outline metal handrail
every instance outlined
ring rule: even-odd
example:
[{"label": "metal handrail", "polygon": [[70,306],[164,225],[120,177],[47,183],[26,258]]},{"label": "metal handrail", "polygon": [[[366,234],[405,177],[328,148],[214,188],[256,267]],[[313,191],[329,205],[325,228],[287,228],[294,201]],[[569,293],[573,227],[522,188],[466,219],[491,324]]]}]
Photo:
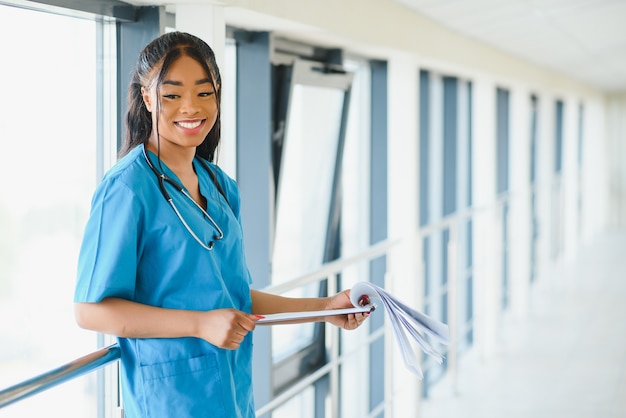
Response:
[{"label": "metal handrail", "polygon": [[114,344],[107,347],[100,349],[47,372],[0,391],[0,409],[21,400],[93,371],[120,359],[121,352],[118,344]]},{"label": "metal handrail", "polygon": [[[120,359],[121,354],[119,344],[112,344],[61,366],[0,391],[0,409],[11,404],[96,370]],[[268,286],[262,290],[277,293],[281,293],[314,281],[318,281],[329,275],[340,271],[348,265],[352,265],[358,261],[370,259],[386,253],[397,242],[387,241],[381,241],[358,254],[326,264],[316,271],[275,286]]]},{"label": "metal handrail", "polygon": [[[96,370],[120,359],[120,348],[118,344],[113,344],[72,361],[64,365],[0,391],[0,409],[11,404]],[[321,266],[318,270],[276,285],[270,285],[262,290],[279,294],[304,285],[321,280],[326,277],[334,275],[341,271],[346,267],[363,260],[369,260],[388,253],[391,248],[398,244],[399,240],[383,240],[354,255],[336,260]],[[275,409],[300,390],[319,378],[332,372],[345,358],[345,354],[333,359],[314,374],[300,382],[289,391],[262,406],[258,412],[268,412]],[[432,230],[440,229],[461,217],[468,217],[477,208],[467,208],[461,216],[457,214],[441,219],[438,225],[430,225],[420,230],[421,234],[425,235]],[[372,339],[379,339],[384,333],[384,328],[369,337]]]},{"label": "metal handrail", "polygon": [[324,264],[317,270],[307,274],[289,280],[283,283],[267,286],[261,290],[265,292],[277,294],[281,294],[313,282],[318,282],[333,274],[337,274],[348,266],[353,265],[360,261],[371,260],[376,257],[384,255],[394,246],[398,244],[401,240],[392,240],[386,239],[372,245],[363,251],[352,256],[338,259]]},{"label": "metal handrail", "polygon": [[[118,344],[113,344],[77,359],[71,362],[8,388],[0,391],[0,409],[11,404],[103,367],[120,359],[120,348]],[[334,275],[343,270],[347,266],[363,260],[369,260],[388,253],[390,249],[397,245],[400,240],[383,240],[352,256],[339,259],[321,266],[318,270],[276,285],[270,285],[262,290],[280,294],[313,282],[319,281],[326,277]],[[339,355],[313,374],[304,379],[285,393],[263,406],[258,412],[269,412],[275,409],[296,393],[322,376],[330,374],[345,359],[345,355]],[[447,228],[453,228],[458,221],[472,218],[476,214],[483,211],[486,207],[478,207],[474,206],[465,208],[419,228],[418,235],[424,237],[434,232]],[[382,329],[369,338],[379,339],[384,333]],[[447,353],[453,357],[453,365],[456,356],[452,348],[453,353]]]},{"label": "metal handrail", "polygon": [[[6,389],[0,392],[0,409],[10,404],[95,370],[120,359],[120,347],[114,344],[73,361],[65,365]],[[398,244],[399,240],[383,240],[354,255],[335,260],[322,266],[316,271],[294,278],[283,283],[267,286],[263,291],[280,294],[305,285],[335,275],[347,267],[363,260],[369,260],[388,253],[391,248]],[[454,264],[456,249],[454,245],[456,240],[455,227],[459,222],[470,219],[491,206],[484,207],[470,206],[459,210],[434,222],[421,226],[417,233],[419,237],[423,238],[433,233],[447,228],[451,228],[451,248],[448,249],[449,253],[450,271],[454,272],[456,268]],[[292,396],[323,376],[333,374],[333,370],[345,360],[346,356],[337,354],[329,363],[295,385],[289,390],[261,407],[256,413],[271,412]],[[456,372],[456,350],[453,346],[448,348],[448,355],[450,363],[448,372],[454,376]],[[455,331],[456,325],[454,319],[454,306],[449,306],[453,313],[449,317],[451,329]],[[454,300],[455,290],[448,287],[454,287],[455,280],[450,280],[446,291],[450,292]],[[501,195],[495,204],[499,206],[510,197]],[[370,337],[376,339],[381,337],[384,333],[384,328]]]}]

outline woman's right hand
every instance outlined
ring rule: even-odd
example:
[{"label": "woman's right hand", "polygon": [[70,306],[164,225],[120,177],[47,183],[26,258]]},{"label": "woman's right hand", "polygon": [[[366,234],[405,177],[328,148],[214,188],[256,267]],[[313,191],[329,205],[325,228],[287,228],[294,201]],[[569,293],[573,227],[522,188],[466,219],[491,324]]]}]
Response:
[{"label": "woman's right hand", "polygon": [[212,344],[220,348],[233,350],[238,349],[240,344],[244,339],[247,334],[255,329],[255,322],[259,317],[234,309],[217,309],[212,311],[201,312],[198,327],[198,336]]}]

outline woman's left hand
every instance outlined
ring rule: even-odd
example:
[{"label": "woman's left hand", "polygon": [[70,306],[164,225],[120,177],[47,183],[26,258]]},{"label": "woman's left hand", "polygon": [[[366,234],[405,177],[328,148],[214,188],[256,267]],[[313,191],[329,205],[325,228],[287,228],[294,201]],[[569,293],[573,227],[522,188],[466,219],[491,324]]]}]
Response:
[{"label": "woman's left hand", "polygon": [[[326,322],[330,323],[346,330],[353,330],[357,328],[368,318],[370,314],[368,311],[364,313],[359,313],[343,315],[332,315],[325,318]],[[328,298],[328,304],[326,309],[337,309],[352,308],[353,305],[350,299],[350,290],[348,289]]]}]

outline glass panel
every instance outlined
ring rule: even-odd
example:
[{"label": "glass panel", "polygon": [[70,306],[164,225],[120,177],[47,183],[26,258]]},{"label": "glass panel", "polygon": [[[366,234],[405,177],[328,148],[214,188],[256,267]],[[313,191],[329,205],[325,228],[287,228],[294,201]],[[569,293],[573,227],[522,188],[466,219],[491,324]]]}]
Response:
[{"label": "glass panel", "polygon": [[564,205],[563,198],[562,172],[563,160],[563,137],[564,115],[564,102],[557,99],[555,113],[555,162],[554,171],[555,175],[552,187],[552,258],[555,259],[559,257],[563,249],[564,228],[563,219],[563,209]]},{"label": "glass panel", "polygon": [[[288,117],[276,209],[276,229],[272,262],[272,283],[277,284],[310,272],[321,266],[323,262],[339,132],[344,98],[344,92],[337,89],[299,85],[295,85],[292,92]],[[313,340],[314,323],[296,326],[290,325],[275,327],[272,331],[272,347],[274,359],[278,359],[297,351]],[[305,297],[318,296],[319,283],[313,283],[309,286],[289,292],[287,296]]]},{"label": "glass panel", "polygon": [[531,197],[531,239],[530,262],[530,281],[535,282],[537,271],[538,220],[537,193],[536,185],[537,175],[537,164],[538,156],[537,152],[538,148],[537,144],[538,108],[538,97],[532,94],[531,100],[530,143],[531,141],[530,157],[531,164],[530,169]]},{"label": "glass panel", "polygon": [[289,400],[272,412],[272,418],[291,418],[295,417],[306,418],[313,418],[315,415],[315,398],[314,400],[315,393],[313,387],[309,387]]},{"label": "glass panel", "polygon": [[557,100],[556,104],[555,127],[555,173],[557,174],[561,173],[563,162],[563,134],[564,112],[564,105],[561,100]]},{"label": "glass panel", "polygon": [[430,76],[429,71],[421,70],[419,74],[419,170],[419,175],[420,189],[419,204],[420,214],[419,225],[423,226],[427,224],[429,220],[429,199],[431,193],[429,189],[430,151],[430,132],[429,127],[430,117]]},{"label": "glass panel", "polygon": [[537,162],[538,158],[537,151],[538,150],[537,143],[538,103],[537,96],[532,95],[530,99],[530,186],[531,184],[530,205],[531,221],[530,228],[531,232],[530,239],[530,281],[534,282],[537,277],[537,243],[539,235],[539,215],[537,205],[537,189],[536,185],[537,175]]},{"label": "glass panel", "polygon": [[447,216],[458,210],[459,206],[463,204],[458,202],[459,192],[458,190],[461,177],[459,174],[459,148],[464,149],[459,144],[459,127],[460,123],[459,118],[459,83],[456,77],[443,76],[443,83],[443,160],[442,164],[443,170],[443,208],[442,215]]},{"label": "glass panel", "polygon": [[343,91],[327,88],[296,85],[292,92],[277,200],[276,232],[272,264],[273,270],[272,283],[276,284],[307,273],[321,266],[323,260],[337,147],[344,95]]},{"label": "glass panel", "polygon": [[[344,67],[354,74],[350,95],[350,103],[347,121],[341,176],[342,182],[341,189],[342,193],[341,238],[341,256],[348,256],[364,250],[369,245],[370,235],[369,221],[370,215],[369,203],[370,199],[370,166],[371,152],[370,141],[371,135],[370,130],[371,118],[367,116],[371,113],[370,101],[371,77],[369,66],[367,62],[355,61],[346,61]],[[359,269],[350,278],[348,273],[342,272],[342,287],[346,288],[368,276],[368,271]],[[379,220],[382,224],[386,225],[386,220]]]},{"label": "glass panel", "polygon": [[[0,390],[73,360],[96,349],[96,334],[79,329],[75,322],[72,303],[78,251],[96,180],[96,22],[0,5],[0,56],[8,57],[0,67],[3,97],[0,125],[0,232],[0,337]],[[4,418],[61,414],[65,417],[97,416],[94,374],[11,406],[2,412]]]},{"label": "glass panel", "polygon": [[496,146],[497,158],[496,164],[497,168],[497,193],[501,194],[509,191],[509,138],[510,134],[509,129],[509,91],[497,87],[497,92],[496,97],[497,101],[496,118],[496,128],[497,142]]}]

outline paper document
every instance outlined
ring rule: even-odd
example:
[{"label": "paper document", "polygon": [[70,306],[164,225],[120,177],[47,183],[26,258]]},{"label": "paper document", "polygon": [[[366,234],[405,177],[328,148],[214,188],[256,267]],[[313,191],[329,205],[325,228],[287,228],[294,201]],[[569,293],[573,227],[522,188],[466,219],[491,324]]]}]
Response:
[{"label": "paper document", "polygon": [[433,357],[441,365],[444,356],[425,338],[426,333],[441,344],[449,345],[449,326],[409,307],[380,287],[368,282],[358,282],[350,291],[352,304],[357,303],[365,294],[371,302],[378,302],[378,307],[382,306],[387,314],[401,352],[406,367],[422,379],[423,375],[416,352],[412,349],[411,340],[415,342],[425,353]]},{"label": "paper document", "polygon": [[269,314],[255,322],[259,325],[270,325],[291,320],[321,317],[331,315],[341,315],[350,313],[369,312],[383,308],[387,314],[406,367],[422,379],[423,375],[417,354],[410,343],[415,342],[423,352],[431,356],[441,365],[444,356],[427,340],[426,335],[431,337],[436,341],[447,346],[450,342],[448,326],[408,306],[387,292],[382,288],[368,282],[359,282],[353,286],[350,292],[350,298],[354,307],[345,309]]},{"label": "paper document", "polygon": [[369,312],[373,310],[371,306],[359,307],[350,308],[330,310],[294,312],[289,312],[263,315],[265,317],[254,322],[258,325],[270,325],[274,323],[300,319],[313,318],[334,315],[342,315],[352,313],[358,313]]}]

